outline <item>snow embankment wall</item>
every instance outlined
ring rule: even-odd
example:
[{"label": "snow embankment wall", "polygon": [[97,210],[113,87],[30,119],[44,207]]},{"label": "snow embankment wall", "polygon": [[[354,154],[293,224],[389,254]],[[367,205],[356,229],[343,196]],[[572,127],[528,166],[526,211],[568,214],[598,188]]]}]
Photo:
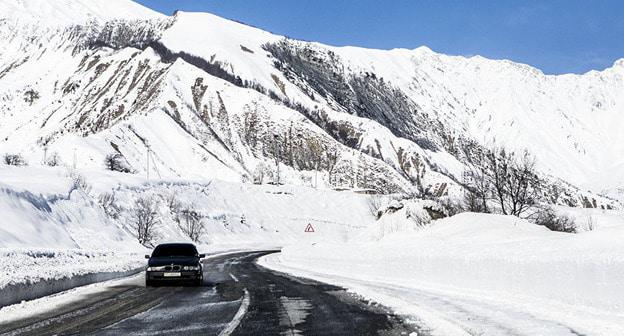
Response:
[{"label": "snow embankment wall", "polygon": [[412,231],[390,234],[376,241],[365,241],[346,244],[321,244],[285,247],[278,262],[289,267],[343,277],[349,277],[410,287],[441,288],[482,292],[488,296],[515,296],[551,300],[567,304],[617,311],[624,307],[624,282],[622,276],[624,269],[624,225],[614,226],[600,230],[575,234],[556,233],[513,217],[467,213],[434,222],[429,226]]}]

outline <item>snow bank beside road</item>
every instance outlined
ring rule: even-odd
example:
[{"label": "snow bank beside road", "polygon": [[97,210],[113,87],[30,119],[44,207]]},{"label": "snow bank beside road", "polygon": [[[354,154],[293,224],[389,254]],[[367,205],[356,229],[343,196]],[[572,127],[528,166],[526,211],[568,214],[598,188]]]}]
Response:
[{"label": "snow bank beside road", "polygon": [[[87,277],[91,279],[112,272],[123,272],[145,264],[142,255],[151,252],[138,243],[132,226],[134,201],[140,197],[151,197],[157,201],[160,218],[155,244],[163,242],[182,242],[191,240],[180,229],[174,219],[168,202],[173,195],[183,206],[188,206],[199,212],[206,226],[205,233],[197,244],[206,253],[231,250],[254,249],[276,249],[284,244],[319,239],[326,241],[345,241],[374,220],[367,212],[367,195],[302,187],[241,184],[212,180],[189,181],[173,180],[147,181],[139,175],[87,170],[73,171],[59,167],[16,167],[0,165],[0,213],[3,217],[0,236],[0,289],[31,286],[27,296],[15,296],[10,300],[0,300],[0,305],[18,298],[27,299],[45,294],[36,288],[48,282],[51,286],[72,284],[75,279]],[[114,208],[103,206],[102,195],[111,196],[114,200]],[[309,223],[317,230],[314,236],[303,231]],[[76,188],[75,180],[79,175],[82,181],[80,188]]]},{"label": "snow bank beside road", "polygon": [[8,286],[18,283],[34,283],[44,280],[51,280],[93,273],[108,272],[123,272],[132,270],[145,265],[145,261],[142,255],[134,253],[102,252],[93,252],[82,250],[12,250],[0,249],[0,262],[3,266],[0,270],[0,290]]},{"label": "snow bank beside road", "polygon": [[[473,293],[477,296],[500,298],[514,302],[538,302],[542,305],[560,305],[567,312],[606,312],[591,315],[596,325],[610,326],[624,332],[624,284],[624,224],[608,230],[568,234],[554,232],[513,217],[465,213],[435,222],[417,231],[390,234],[375,242],[361,242],[345,244],[321,244],[285,247],[281,255],[263,260],[264,265],[280,270],[329,279],[338,279],[336,284],[379,294],[383,288],[370,289],[381,284],[398,290],[384,290],[390,294],[377,298],[392,307],[416,306],[429,304],[420,301],[423,296],[410,298],[409,293],[415,293],[424,288],[457,293]],[[412,313],[419,314],[415,308]]]},{"label": "snow bank beside road", "polygon": [[145,266],[145,261],[140,255],[131,253],[99,252],[91,252],[83,250],[14,250],[0,249],[0,262],[3,266],[0,270],[0,307],[7,305],[48,295],[79,286],[132,274],[138,269]]}]

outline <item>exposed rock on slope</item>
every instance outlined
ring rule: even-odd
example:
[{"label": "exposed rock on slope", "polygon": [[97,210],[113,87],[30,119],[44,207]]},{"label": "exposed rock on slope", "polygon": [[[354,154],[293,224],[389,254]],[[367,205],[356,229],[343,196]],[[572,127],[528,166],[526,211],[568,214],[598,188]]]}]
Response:
[{"label": "exposed rock on slope", "polygon": [[540,169],[554,181],[563,179],[572,204],[584,205],[583,197],[597,199],[598,207],[611,201],[579,191],[574,185],[595,191],[624,185],[623,162],[616,161],[624,148],[624,136],[617,126],[624,124],[624,73],[621,61],[605,71],[578,75],[548,76],[528,66],[510,62],[439,55],[427,49],[381,51],[349,47],[337,48],[316,43],[295,41],[208,14],[179,12],[173,17],[164,17],[127,0],[114,0],[114,13],[92,1],[72,0],[72,7],[45,1],[0,1],[0,36],[0,110],[0,153],[22,153],[31,163],[41,162],[45,152],[56,152],[65,164],[73,163],[75,154],[78,167],[103,167],[103,159],[109,153],[121,153],[134,171],[145,172],[149,147],[152,174],[164,176],[213,177],[229,180],[276,180],[275,162],[279,163],[283,182],[307,185],[322,184],[337,187],[375,188],[385,192],[409,191],[440,195],[459,193],[462,173],[473,154],[495,141],[515,149],[527,148],[537,156]]}]

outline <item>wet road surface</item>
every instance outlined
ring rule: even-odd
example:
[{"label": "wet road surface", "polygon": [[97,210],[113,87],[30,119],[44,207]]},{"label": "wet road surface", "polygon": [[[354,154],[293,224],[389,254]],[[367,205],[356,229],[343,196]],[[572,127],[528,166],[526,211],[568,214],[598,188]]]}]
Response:
[{"label": "wet road surface", "polygon": [[309,280],[301,279],[271,271],[256,264],[256,258],[276,251],[264,251],[229,254],[204,260],[204,284],[200,287],[165,287],[147,288],[138,284],[112,286],[102,292],[88,296],[79,302],[71,303],[49,312],[0,326],[0,335],[246,335],[409,335],[415,329],[383,307],[365,302],[337,287]]}]

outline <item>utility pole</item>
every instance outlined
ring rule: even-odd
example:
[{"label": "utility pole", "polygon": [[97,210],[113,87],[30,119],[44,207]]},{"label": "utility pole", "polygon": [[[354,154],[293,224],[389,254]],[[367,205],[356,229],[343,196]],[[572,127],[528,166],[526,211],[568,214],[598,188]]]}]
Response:
[{"label": "utility pole", "polygon": [[43,164],[45,165],[47,160],[47,146],[44,146],[43,160]]},{"label": "utility pole", "polygon": [[147,150],[147,165],[146,174],[147,180],[149,183],[150,177],[150,148],[148,145]]},{"label": "utility pole", "polygon": [[314,186],[316,190],[318,187],[318,177],[319,163],[320,159],[316,161],[315,177],[315,181]]},{"label": "utility pole", "polygon": [[277,184],[279,187],[280,183],[280,176],[279,157],[279,149],[278,145],[279,135],[276,133],[274,133],[274,152],[276,165],[277,179]]},{"label": "utility pole", "polygon": [[356,159],[354,173],[354,184],[353,188],[358,188],[358,184],[359,166],[359,161],[361,157],[361,152],[358,157]]}]

